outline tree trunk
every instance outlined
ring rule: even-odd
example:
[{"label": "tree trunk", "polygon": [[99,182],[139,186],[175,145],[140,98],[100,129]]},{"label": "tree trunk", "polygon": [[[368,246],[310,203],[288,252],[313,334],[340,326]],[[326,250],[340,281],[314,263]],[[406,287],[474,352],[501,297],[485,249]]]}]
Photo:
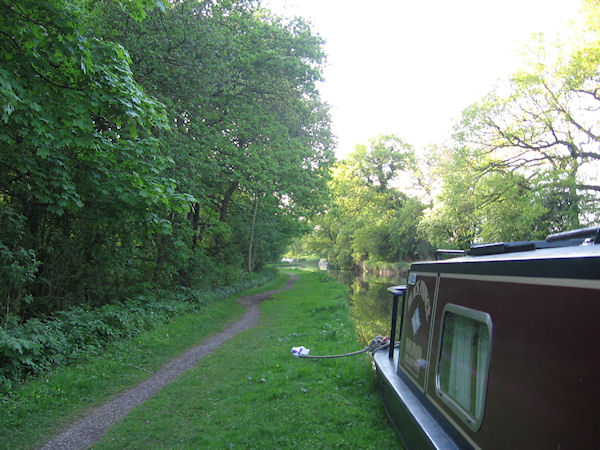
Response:
[{"label": "tree trunk", "polygon": [[234,193],[238,187],[238,182],[231,182],[227,191],[224,196],[219,213],[219,221],[224,222],[228,213],[229,205],[232,197]]},{"label": "tree trunk", "polygon": [[191,220],[192,224],[193,235],[192,240],[192,248],[195,249],[197,248],[197,242],[199,234],[198,232],[199,224],[199,218],[200,206],[198,202],[196,202],[192,205],[192,209],[188,215]]},{"label": "tree trunk", "polygon": [[251,233],[249,246],[248,259],[248,272],[252,272],[253,264],[252,252],[253,248],[253,244],[255,228],[256,218],[258,206],[258,196],[255,200],[255,202],[253,216],[251,228]]}]

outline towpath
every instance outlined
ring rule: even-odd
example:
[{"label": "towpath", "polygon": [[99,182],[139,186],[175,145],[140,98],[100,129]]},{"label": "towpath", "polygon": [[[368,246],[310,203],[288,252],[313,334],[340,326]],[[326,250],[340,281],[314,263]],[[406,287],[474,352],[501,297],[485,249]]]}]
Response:
[{"label": "towpath", "polygon": [[103,405],[89,411],[81,419],[44,446],[43,449],[82,449],[87,448],[95,442],[117,421],[125,415],[132,409],[151,398],[163,387],[174,380],[185,371],[193,367],[204,357],[212,353],[224,342],[244,331],[259,324],[259,306],[261,301],[283,291],[291,289],[297,278],[297,274],[291,274],[287,285],[280,289],[239,298],[238,303],[246,308],[245,314],[237,321],[230,325],[226,329],[187,351],[179,357],[172,360],[147,380],[122,393]]}]

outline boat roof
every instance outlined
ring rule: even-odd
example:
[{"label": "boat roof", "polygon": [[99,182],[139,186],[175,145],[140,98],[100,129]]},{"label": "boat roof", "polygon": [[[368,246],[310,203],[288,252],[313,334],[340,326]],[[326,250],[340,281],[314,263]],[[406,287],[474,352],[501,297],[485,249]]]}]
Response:
[{"label": "boat roof", "polygon": [[[411,271],[478,274],[570,278],[600,279],[600,226],[548,236],[544,241],[505,242],[479,245],[473,245],[466,255],[448,259],[413,263],[411,267]],[[595,234],[595,238],[586,237]]]}]

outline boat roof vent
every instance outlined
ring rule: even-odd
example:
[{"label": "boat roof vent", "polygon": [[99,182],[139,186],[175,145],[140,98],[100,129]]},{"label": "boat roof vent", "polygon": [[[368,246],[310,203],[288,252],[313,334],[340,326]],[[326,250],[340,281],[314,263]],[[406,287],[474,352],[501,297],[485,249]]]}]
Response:
[{"label": "boat roof vent", "polygon": [[596,226],[592,227],[578,229],[554,234],[549,235],[545,238],[547,242],[553,242],[569,240],[576,239],[591,239],[593,244],[600,244],[600,226]]},{"label": "boat roof vent", "polygon": [[474,244],[468,252],[469,255],[474,256],[488,255],[535,250],[536,248],[536,241],[521,241],[519,242],[510,242],[486,244]]},{"label": "boat roof vent", "polygon": [[577,246],[584,244],[600,244],[600,226],[597,226],[548,235],[544,241],[531,241],[509,242],[486,244],[473,244],[467,253],[471,256],[480,256],[515,252],[530,251],[538,249],[562,247]]}]

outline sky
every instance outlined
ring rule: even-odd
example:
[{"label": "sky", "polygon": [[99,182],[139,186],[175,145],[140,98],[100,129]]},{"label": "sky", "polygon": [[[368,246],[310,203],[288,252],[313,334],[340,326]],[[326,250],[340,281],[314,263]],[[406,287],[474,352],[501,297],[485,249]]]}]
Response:
[{"label": "sky", "polygon": [[579,6],[579,0],[369,0],[262,0],[262,5],[280,16],[302,16],[310,22],[314,31],[324,38],[328,58],[324,73],[325,80],[320,87],[322,98],[331,105],[332,126],[338,142],[336,154],[341,159],[359,144],[367,144],[369,139],[380,134],[395,134],[419,149],[431,143],[441,143],[450,137],[452,126],[466,107],[480,99],[501,79],[505,79],[521,66],[521,50],[531,33],[541,32],[553,36],[571,19],[575,17]]}]

